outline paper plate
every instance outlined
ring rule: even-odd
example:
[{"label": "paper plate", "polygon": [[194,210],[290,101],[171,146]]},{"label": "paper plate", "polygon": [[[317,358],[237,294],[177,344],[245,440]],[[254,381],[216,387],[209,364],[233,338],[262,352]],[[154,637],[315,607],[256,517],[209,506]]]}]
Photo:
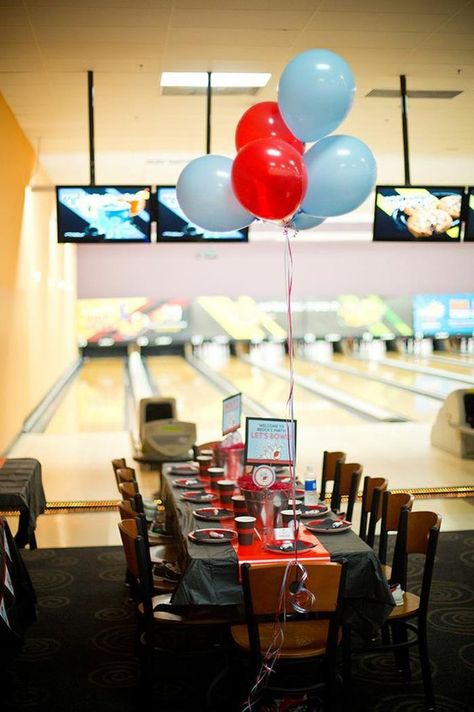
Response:
[{"label": "paper plate", "polygon": [[179,488],[196,490],[205,488],[205,484],[198,478],[194,477],[189,477],[191,478],[186,478],[174,481],[172,486]]},{"label": "paper plate", "polygon": [[191,540],[198,543],[213,544],[227,544],[236,539],[238,533],[234,530],[216,528],[218,529],[199,529],[191,532],[187,535]]},{"label": "paper plate", "polygon": [[218,521],[224,518],[233,518],[233,511],[222,508],[204,507],[193,511],[193,514],[196,518],[209,521]]},{"label": "paper plate", "polygon": [[312,532],[322,534],[335,534],[344,532],[350,530],[352,527],[352,523],[345,520],[334,520],[330,518],[324,519],[316,519],[305,522],[304,526]]},{"label": "paper plate", "polygon": [[194,503],[205,503],[213,501],[218,497],[212,493],[201,491],[190,491],[182,494],[181,497],[182,500]]},{"label": "paper plate", "polygon": [[301,511],[300,518],[308,518],[312,519],[328,514],[330,510],[328,505],[324,504],[320,504],[312,505],[308,506],[303,504],[298,507]]},{"label": "paper plate", "polygon": [[168,472],[173,475],[179,475],[183,477],[186,476],[197,476],[199,473],[199,469],[197,466],[189,465],[176,465],[169,468]]},{"label": "paper plate", "polygon": [[301,553],[309,551],[315,547],[317,543],[301,539],[294,541],[280,539],[282,540],[274,540],[265,544],[265,549],[272,552],[284,555],[288,555],[296,552]]}]

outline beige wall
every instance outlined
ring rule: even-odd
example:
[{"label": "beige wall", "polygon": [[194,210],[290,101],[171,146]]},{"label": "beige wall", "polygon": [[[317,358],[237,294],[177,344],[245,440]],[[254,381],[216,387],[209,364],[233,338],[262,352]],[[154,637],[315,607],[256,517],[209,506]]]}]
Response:
[{"label": "beige wall", "polygon": [[25,419],[61,375],[76,359],[74,312],[76,289],[76,256],[74,245],[57,245],[55,230],[55,198],[52,186],[45,190],[36,190],[28,185],[48,187],[50,180],[37,165],[34,151],[22,132],[4,99],[0,96],[0,359],[0,390],[3,406],[0,410],[0,452],[4,450],[20,430]]}]

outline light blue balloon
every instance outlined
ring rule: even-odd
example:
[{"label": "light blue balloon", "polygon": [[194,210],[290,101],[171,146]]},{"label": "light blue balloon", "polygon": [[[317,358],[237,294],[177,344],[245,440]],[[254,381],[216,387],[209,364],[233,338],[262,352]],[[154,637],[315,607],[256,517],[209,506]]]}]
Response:
[{"label": "light blue balloon", "polygon": [[294,135],[304,142],[313,142],[333,132],[345,118],[351,107],[355,91],[355,81],[350,67],[340,56],[329,50],[323,49],[311,49],[300,54],[293,58],[284,69],[280,79],[278,90],[278,103],[283,119]]},{"label": "light blue balloon", "polygon": [[370,194],[376,184],[376,162],[373,154],[367,145],[355,137],[347,135],[334,135],[322,139],[313,145],[304,157],[308,175],[308,189],[300,208],[305,212],[322,217],[341,215],[357,208]]},{"label": "light blue balloon", "polygon": [[324,222],[325,218],[321,217],[317,217],[306,213],[300,210],[295,214],[291,220],[291,223],[294,228],[298,230],[304,230],[319,226],[321,224]]},{"label": "light blue balloon", "polygon": [[232,160],[224,156],[213,154],[208,154],[193,160],[184,167],[177,182],[176,195],[180,208],[190,221],[205,230],[216,232],[230,232],[247,226],[256,218],[241,205],[234,194],[231,183]]}]

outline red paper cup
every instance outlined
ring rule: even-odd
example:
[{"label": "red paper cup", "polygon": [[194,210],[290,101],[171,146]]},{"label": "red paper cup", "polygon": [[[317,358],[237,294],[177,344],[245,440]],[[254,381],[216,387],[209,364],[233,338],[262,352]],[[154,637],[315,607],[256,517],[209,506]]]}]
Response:
[{"label": "red paper cup", "polygon": [[219,492],[220,500],[223,506],[232,505],[232,497],[234,493],[235,489],[235,482],[232,480],[219,480],[217,483]]},{"label": "red paper cup", "polygon": [[224,479],[224,467],[209,467],[206,474],[209,479],[211,491],[217,492],[219,491],[218,482],[219,481]]},{"label": "red paper cup", "polygon": [[232,498],[232,502],[234,514],[235,517],[240,516],[246,515],[248,514],[244,495],[234,495]]},{"label": "red paper cup", "polygon": [[208,471],[212,464],[212,460],[213,460],[212,456],[206,455],[199,455],[195,458],[199,466],[199,472],[200,476],[207,477],[208,475]]},{"label": "red paper cup", "polygon": [[256,518],[251,516],[237,516],[235,520],[237,530],[238,538],[239,545],[244,546],[248,546],[253,543],[255,523],[256,523]]}]

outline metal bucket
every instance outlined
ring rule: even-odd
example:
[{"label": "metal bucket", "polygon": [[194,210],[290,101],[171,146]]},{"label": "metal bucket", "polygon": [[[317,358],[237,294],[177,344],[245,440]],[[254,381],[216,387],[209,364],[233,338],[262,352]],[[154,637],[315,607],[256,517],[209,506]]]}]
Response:
[{"label": "metal bucket", "polygon": [[281,525],[281,511],[288,508],[288,502],[291,491],[290,489],[283,489],[273,490],[269,489],[255,490],[249,490],[241,489],[241,492],[245,499],[248,515],[256,517],[256,529],[263,534],[266,530],[275,528]]}]

